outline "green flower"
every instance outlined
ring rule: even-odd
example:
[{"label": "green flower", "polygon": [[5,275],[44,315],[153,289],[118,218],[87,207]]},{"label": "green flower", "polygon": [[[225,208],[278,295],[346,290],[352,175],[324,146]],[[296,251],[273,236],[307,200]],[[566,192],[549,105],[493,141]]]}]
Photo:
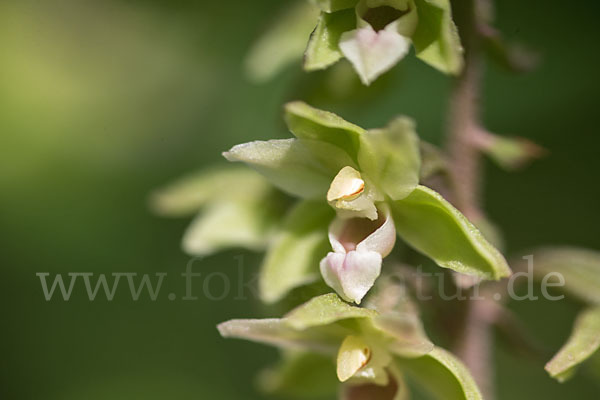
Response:
[{"label": "green flower", "polygon": [[[343,302],[334,294],[319,296],[296,308],[282,318],[230,320],[219,325],[218,329],[223,337],[236,337],[273,345],[286,351],[319,353],[323,355],[322,361],[326,366],[329,359],[335,359],[337,378],[343,385],[342,392],[345,399],[353,399],[352,393],[384,387],[389,388],[386,392],[390,400],[404,398],[399,394],[406,394],[405,375],[424,384],[425,389],[444,399],[482,399],[479,391],[472,378],[460,361],[444,350],[433,345],[426,336],[417,315],[406,310],[387,310],[379,312],[372,309],[355,307]],[[427,387],[428,380],[439,381],[443,379],[446,383],[440,394],[435,387]],[[302,374],[299,369],[293,372],[294,380],[303,380]],[[281,379],[271,375],[271,379]],[[299,357],[293,357],[295,363]],[[285,366],[289,373],[290,366]],[[270,387],[278,385],[271,383]]]},{"label": "green flower", "polygon": [[343,57],[350,61],[364,84],[369,84],[400,61],[408,52],[411,46],[414,46],[417,57],[445,73],[456,74],[462,69],[462,49],[456,29],[451,18],[450,2],[446,0],[361,0],[351,1],[315,0],[322,11],[318,24],[310,39],[305,56],[305,69],[310,70],[325,68]]},{"label": "green flower", "polygon": [[[451,17],[450,0],[309,0],[309,3],[299,3],[277,18],[273,26],[260,39],[251,50],[247,60],[247,72],[253,80],[265,80],[290,61],[299,58],[304,49],[304,69],[310,71],[327,68],[342,58],[349,60],[364,84],[368,85],[399,62],[414,47],[416,56],[445,74],[459,74],[463,65],[462,49],[457,31]],[[316,27],[314,27],[315,15],[319,15]]]},{"label": "green flower", "polygon": [[[397,117],[387,127],[368,131],[346,121],[334,114],[315,109],[302,102],[292,102],[285,106],[285,119],[295,139],[256,141],[235,146],[224,155],[229,161],[243,161],[285,192],[303,199],[290,215],[281,234],[268,249],[260,283],[263,301],[277,301],[293,288],[315,279],[315,267],[319,264],[323,279],[344,299],[359,303],[379,275],[383,258],[391,252],[396,234],[415,249],[429,256],[440,266],[485,279],[498,279],[511,273],[504,258],[463,215],[432,189],[419,185],[421,170],[420,144],[412,120],[405,117]],[[331,253],[323,249],[328,224]],[[327,207],[336,211],[336,217],[326,211]]]},{"label": "green flower", "polygon": [[262,250],[276,233],[284,213],[288,200],[285,195],[275,189],[260,175],[250,169],[231,166],[227,168],[220,167],[207,169],[184,177],[175,182],[155,191],[150,198],[150,207],[159,215],[174,217],[196,216],[186,231],[182,241],[182,247],[185,252],[194,256],[205,256],[230,247],[242,247],[254,250]]}]

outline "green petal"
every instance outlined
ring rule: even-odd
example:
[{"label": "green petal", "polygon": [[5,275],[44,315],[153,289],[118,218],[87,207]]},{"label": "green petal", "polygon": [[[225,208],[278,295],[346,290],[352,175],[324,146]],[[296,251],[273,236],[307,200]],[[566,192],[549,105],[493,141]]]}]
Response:
[{"label": "green petal", "polygon": [[308,148],[297,140],[291,139],[283,139],[281,140],[257,141],[237,145],[227,152],[223,153],[224,157],[230,161],[242,161],[263,175],[273,184],[282,190],[296,196],[304,198],[317,198],[324,197],[328,189],[332,176],[312,155]]},{"label": "green petal", "polygon": [[463,66],[463,52],[457,30],[451,18],[451,9],[449,0],[415,0],[419,21],[415,32],[412,38],[417,57],[442,72],[449,74],[458,74],[461,70]]},{"label": "green petal", "polygon": [[539,249],[533,252],[534,275],[540,279],[550,273],[555,272],[562,274],[565,280],[564,290],[570,294],[586,302],[594,304],[600,304],[600,252],[591,250],[569,247],[559,247],[555,248],[545,248]]},{"label": "green petal", "polygon": [[423,186],[418,186],[407,198],[391,203],[392,211],[399,236],[417,250],[432,258],[440,267],[449,268],[461,273],[479,276],[486,279],[499,279],[510,275],[511,271],[504,258],[463,215],[435,191]]},{"label": "green petal", "polygon": [[414,380],[435,398],[442,400],[483,400],[481,393],[470,373],[461,361],[450,353],[437,346],[434,350],[422,357],[409,359],[401,358],[397,358],[397,364],[401,370]]},{"label": "green petal", "polygon": [[573,375],[576,367],[597,351],[600,346],[600,307],[596,307],[588,309],[580,314],[577,319],[570,337],[567,342],[545,367],[546,371],[554,378],[561,382],[563,382]]},{"label": "green petal", "polygon": [[267,198],[256,198],[252,200],[242,198],[237,200],[225,200],[213,203],[200,213],[192,222],[184,234],[182,245],[184,251],[190,255],[201,256],[207,255],[226,248],[237,247],[242,247],[254,250],[262,250],[273,234],[281,216],[281,207]]},{"label": "green petal", "polygon": [[325,202],[309,201],[303,201],[296,206],[287,217],[273,244],[269,246],[260,274],[259,285],[261,298],[264,302],[271,303],[279,300],[292,289],[312,281],[319,276],[319,262],[327,253],[329,246],[327,235],[327,226],[334,216],[334,211]]},{"label": "green petal", "polygon": [[311,0],[311,2],[318,6],[322,11],[329,13],[336,11],[355,7],[358,0]]},{"label": "green petal", "polygon": [[356,16],[353,9],[349,9],[332,13],[321,13],[316,27],[310,36],[304,56],[304,70],[309,71],[324,69],[333,64],[343,57],[343,55],[338,45],[342,34],[355,28],[356,24]]},{"label": "green petal", "polygon": [[361,143],[358,155],[358,159],[361,170],[374,180],[379,188],[394,200],[402,199],[412,192],[418,184],[421,165],[419,141],[415,131],[414,121],[405,117],[398,117],[385,128],[369,131],[361,137]]},{"label": "green petal", "polygon": [[271,78],[283,68],[295,61],[300,60],[306,47],[307,39],[313,30],[319,13],[319,9],[312,4],[303,0],[297,2],[290,7],[286,8],[282,14],[278,16],[274,23],[257,41],[252,47],[245,62],[246,71],[250,79],[256,82],[263,82]]},{"label": "green petal", "polygon": [[152,194],[150,201],[151,208],[158,214],[169,216],[185,216],[195,214],[203,206],[212,201],[223,199],[234,199],[240,196],[249,197],[262,196],[262,194],[270,191],[269,186],[265,179],[255,172],[243,167],[231,167],[224,168],[214,168],[205,170],[186,176],[167,186],[158,190]]},{"label": "green petal", "polygon": [[264,392],[281,397],[305,398],[322,397],[334,398],[338,388],[338,382],[335,373],[335,365],[331,356],[314,353],[293,351],[284,353],[284,357],[277,365],[262,371],[258,378],[259,386]]},{"label": "green petal", "polygon": [[371,318],[377,315],[377,312],[373,310],[352,306],[344,302],[334,293],[328,294],[316,297],[310,300],[306,303],[296,308],[286,315],[285,320],[292,326],[297,329],[302,330],[312,327],[326,325],[345,319],[354,318]]},{"label": "green petal", "polygon": [[335,114],[314,108],[303,102],[297,101],[286,104],[285,109],[285,119],[289,129],[296,137],[313,141],[322,141],[333,145],[343,150],[350,156],[352,160],[356,160],[360,143],[361,137],[366,131],[358,126],[348,122]]}]

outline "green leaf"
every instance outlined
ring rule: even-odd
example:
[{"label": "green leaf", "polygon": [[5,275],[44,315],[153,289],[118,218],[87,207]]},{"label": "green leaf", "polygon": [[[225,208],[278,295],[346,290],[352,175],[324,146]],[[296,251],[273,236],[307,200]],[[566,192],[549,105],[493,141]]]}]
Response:
[{"label": "green leaf", "polygon": [[436,346],[431,352],[424,356],[417,358],[397,358],[396,361],[400,369],[437,399],[444,400],[483,400],[481,393],[470,373],[461,361],[450,353]]},{"label": "green leaf", "polygon": [[412,192],[418,184],[421,164],[419,145],[419,140],[415,131],[414,121],[406,117],[399,117],[392,121],[386,128],[369,131],[361,137],[361,142],[358,157],[360,168],[378,185],[379,189],[386,193],[391,199],[396,200],[404,198]]},{"label": "green leaf", "polygon": [[336,11],[350,8],[354,8],[358,0],[311,0],[311,2],[318,6],[322,11],[329,13]]},{"label": "green leaf", "polygon": [[417,57],[442,72],[456,75],[462,70],[463,64],[463,52],[457,30],[451,18],[451,9],[449,0],[415,0],[419,21],[415,32],[412,38]]},{"label": "green leaf", "polygon": [[267,181],[255,172],[243,167],[232,167],[207,169],[184,177],[169,185],[156,191],[151,195],[150,204],[152,210],[158,214],[168,216],[185,216],[197,213],[200,208],[210,202],[220,199],[234,199],[240,196],[251,197],[260,196],[271,190]]},{"label": "green leaf", "polygon": [[329,14],[324,12],[320,15],[316,27],[310,36],[304,56],[304,70],[309,71],[324,69],[333,64],[343,57],[343,55],[339,47],[340,36],[345,32],[354,29],[356,25],[356,16],[353,9],[348,9]]},{"label": "green leaf", "polygon": [[533,251],[534,274],[537,278],[541,279],[548,274],[554,272],[561,273],[565,280],[564,290],[573,296],[592,304],[600,304],[600,252],[591,250],[571,247],[557,247],[555,248],[543,248]]},{"label": "green leaf", "polygon": [[285,352],[283,359],[275,366],[261,371],[258,378],[259,386],[263,391],[269,394],[289,398],[335,397],[338,387],[338,381],[335,372],[335,364],[331,356],[313,353],[293,351],[295,352]]},{"label": "green leaf", "polygon": [[586,310],[579,315],[576,321],[572,332],[567,342],[545,367],[546,371],[554,378],[561,382],[563,382],[572,376],[576,367],[595,353],[600,346],[600,307],[594,307]]},{"label": "green leaf", "polygon": [[330,247],[327,236],[327,226],[336,214],[326,202],[308,201],[302,201],[288,215],[274,241],[269,247],[262,266],[259,281],[260,295],[263,302],[272,303],[279,300],[294,288],[310,282],[319,277],[319,262],[326,254]]},{"label": "green leaf", "polygon": [[289,64],[301,59],[306,46],[307,39],[313,30],[319,13],[319,9],[307,1],[303,0],[295,3],[288,7],[278,16],[274,23],[257,41],[252,47],[245,61],[246,72],[250,79],[256,82],[263,82],[271,78],[283,68]]},{"label": "green leaf", "polygon": [[432,258],[439,266],[452,269],[458,272],[496,280],[510,275],[511,271],[504,258],[463,215],[435,191],[423,186],[418,186],[409,196],[402,200],[392,202],[391,207],[397,231],[400,237],[417,250]]},{"label": "green leaf", "polygon": [[333,145],[343,150],[350,156],[352,160],[356,160],[361,139],[361,137],[366,131],[358,126],[348,122],[335,114],[314,108],[303,102],[297,101],[295,102],[287,103],[285,107],[285,119],[289,129],[298,138],[313,141],[322,141]]},{"label": "green leaf", "polygon": [[[273,184],[282,190],[296,196],[303,198],[322,198],[327,191],[333,175],[315,159],[307,147],[298,140],[290,139],[257,141],[237,145],[227,152],[223,153],[224,157],[230,161],[242,161],[263,175]],[[314,147],[319,143],[313,143]]]},{"label": "green leaf", "polygon": [[192,222],[184,234],[182,245],[184,251],[189,254],[197,256],[204,256],[226,248],[235,247],[242,247],[254,250],[262,250],[272,236],[279,222],[283,207],[267,196],[252,198],[240,198],[236,200],[223,200],[212,203],[203,210]]}]

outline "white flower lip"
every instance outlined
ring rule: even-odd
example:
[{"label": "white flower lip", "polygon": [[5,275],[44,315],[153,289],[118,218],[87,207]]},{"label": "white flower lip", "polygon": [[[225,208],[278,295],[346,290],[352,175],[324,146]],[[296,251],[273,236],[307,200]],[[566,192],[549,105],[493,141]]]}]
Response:
[{"label": "white flower lip", "polygon": [[384,205],[381,209],[379,220],[374,221],[364,218],[343,219],[338,218],[330,225],[329,238],[333,251],[320,261],[320,269],[325,282],[347,301],[352,301],[359,304],[363,298],[373,285],[381,270],[382,259],[390,253],[395,243],[396,231],[388,208]]}]

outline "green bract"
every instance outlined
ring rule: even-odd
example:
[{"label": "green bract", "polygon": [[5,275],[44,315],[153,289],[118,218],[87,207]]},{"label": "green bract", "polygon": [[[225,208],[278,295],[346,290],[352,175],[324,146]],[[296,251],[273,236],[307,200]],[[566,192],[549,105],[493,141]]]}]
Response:
[{"label": "green bract", "polygon": [[483,397],[471,375],[462,362],[450,353],[439,347],[435,347],[431,352],[422,357],[411,359],[402,358],[398,359],[398,364],[400,368],[407,371],[407,375],[419,383],[435,398],[441,400],[482,400]]},{"label": "green bract", "polygon": [[392,203],[392,210],[399,236],[416,249],[432,258],[439,266],[452,269],[465,274],[480,276],[485,279],[497,279],[511,275],[511,271],[503,256],[483,236],[477,228],[439,194],[425,186],[420,186],[406,198]]},{"label": "green bract", "polygon": [[567,342],[545,367],[546,371],[553,377],[562,383],[573,375],[577,366],[595,353],[600,346],[600,307],[598,306],[586,310],[579,315],[575,323],[573,330]]}]

